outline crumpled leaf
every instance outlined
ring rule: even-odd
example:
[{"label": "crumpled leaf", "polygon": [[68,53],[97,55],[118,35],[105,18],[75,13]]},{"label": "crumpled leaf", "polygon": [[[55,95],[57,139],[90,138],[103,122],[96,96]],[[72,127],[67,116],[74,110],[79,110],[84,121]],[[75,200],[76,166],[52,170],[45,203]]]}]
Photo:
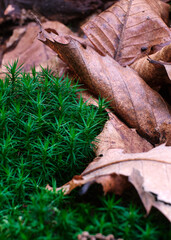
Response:
[{"label": "crumpled leaf", "polygon": [[89,46],[85,46],[78,41],[69,36],[61,36],[54,33],[53,32],[49,33],[43,30],[42,30],[39,36],[39,40],[40,40],[58,53],[61,58],[78,76],[85,85],[96,95],[100,95],[110,101],[110,104],[113,109],[130,127],[134,128],[143,136],[153,143],[165,142],[167,139],[170,143],[171,137],[171,132],[167,131],[171,126],[171,115],[166,104],[160,95],[149,87],[138,75],[135,71],[128,67],[125,68],[121,66],[113,59],[109,55],[102,56],[92,48]]},{"label": "crumpled leaf", "polygon": [[110,149],[123,149],[125,153],[129,153],[144,152],[148,151],[154,147],[148,142],[144,139],[140,137],[134,129],[129,128],[122,122],[111,112],[109,112],[109,116],[110,118],[106,123],[103,129],[103,131],[95,138],[97,139],[95,152],[97,156],[101,156],[107,151]]},{"label": "crumpled leaf", "polygon": [[[167,83],[171,84],[170,78],[171,80],[171,74],[169,77],[169,73],[170,65],[167,65],[167,63],[171,62],[171,44],[169,44],[161,49],[161,50],[149,56],[150,58],[154,63],[147,61],[148,57],[148,56],[142,58],[134,62],[131,66],[135,71],[137,71],[140,76],[145,80],[147,84],[153,88],[153,89],[158,90],[162,87],[161,86]],[[166,63],[166,64],[158,63],[155,61],[162,61]]]},{"label": "crumpled leaf", "polygon": [[[56,55],[51,49],[47,47],[39,41],[37,39],[37,32],[41,31],[40,30],[40,27],[35,23],[29,23],[26,28],[19,29],[14,31],[12,36],[7,43],[7,47],[6,52],[3,57],[1,70],[4,72],[6,71],[5,65],[12,62],[17,59],[19,60],[17,64],[24,64],[23,67],[25,71],[29,71],[31,67],[40,65],[41,63],[45,68],[48,65],[52,66],[51,65],[51,59],[56,59],[56,63],[55,66],[57,67],[56,70],[61,70],[61,66],[66,67],[66,64],[62,64],[60,59],[56,57]],[[43,27],[49,28],[50,27],[56,29],[64,34],[73,34],[71,30],[59,22],[53,22],[49,21],[44,23],[43,22]]]},{"label": "crumpled leaf", "polygon": [[170,30],[167,26],[164,21],[167,21],[165,17],[168,16],[170,6],[158,0],[120,0],[105,11],[101,13],[92,20],[88,21],[87,23],[82,26],[82,29],[99,52],[107,54],[124,66],[130,64],[136,60],[142,57],[146,54],[150,54],[151,48],[154,46],[170,40],[171,34]]},{"label": "crumpled leaf", "polygon": [[161,145],[155,148],[154,148],[148,152],[140,153],[126,153],[124,154],[122,150],[116,149],[110,149],[104,153],[103,157],[96,157],[93,162],[89,164],[89,165],[80,176],[76,176],[69,182],[57,190],[62,188],[66,194],[73,190],[75,188],[83,185],[87,183],[91,183],[96,182],[102,184],[105,193],[112,191],[116,193],[122,193],[123,188],[125,188],[127,184],[127,180],[133,184],[139,194],[148,214],[153,206],[157,208],[171,221],[171,189],[170,185],[171,179],[171,147],[167,147],[163,145]]}]

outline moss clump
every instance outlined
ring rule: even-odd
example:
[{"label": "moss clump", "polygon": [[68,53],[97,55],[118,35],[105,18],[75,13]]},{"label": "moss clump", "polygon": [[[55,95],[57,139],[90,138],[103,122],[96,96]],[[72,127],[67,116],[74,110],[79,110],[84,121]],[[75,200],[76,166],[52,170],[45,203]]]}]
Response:
[{"label": "moss clump", "polygon": [[[36,73],[34,68],[31,74],[22,73],[21,67],[17,67],[17,62],[10,66],[7,66],[8,71],[5,80],[0,80],[0,239],[7,239],[11,240],[18,239],[27,240],[31,239],[42,240],[53,240],[51,239],[69,240],[76,239],[78,234],[83,231],[87,231],[91,234],[95,234],[99,232],[104,235],[113,234],[117,237],[121,237],[125,240],[138,240],[169,239],[169,232],[162,230],[158,231],[154,223],[154,219],[150,220],[144,219],[142,211],[132,205],[124,207],[120,201],[115,201],[115,197],[103,198],[98,204],[78,203],[73,196],[64,197],[62,193],[49,192],[44,189],[47,183],[52,184],[55,188],[69,180],[76,174],[80,174],[87,165],[94,157],[92,142],[100,132],[108,117],[106,111],[104,110],[107,105],[102,99],[99,99],[99,107],[87,105],[83,101],[82,96],[78,99],[76,94],[80,91],[78,88],[78,83],[72,84],[69,78],[62,78],[54,77],[48,70],[42,69],[42,73]],[[162,237],[165,231],[166,238]]]}]

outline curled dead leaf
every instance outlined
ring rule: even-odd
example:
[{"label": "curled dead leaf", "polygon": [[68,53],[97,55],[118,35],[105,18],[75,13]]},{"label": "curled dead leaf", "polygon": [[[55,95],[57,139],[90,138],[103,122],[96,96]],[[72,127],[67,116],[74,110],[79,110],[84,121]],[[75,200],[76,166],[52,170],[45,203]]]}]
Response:
[{"label": "curled dead leaf", "polygon": [[134,62],[131,66],[134,70],[138,72],[138,73],[146,82],[146,83],[154,89],[158,90],[162,87],[161,86],[167,83],[171,84],[171,71],[170,73],[170,77],[169,74],[170,65],[157,63],[157,61],[163,61],[166,63],[167,63],[171,62],[171,44],[169,44],[161,49],[161,50],[149,56],[152,61],[151,62],[147,61],[148,57],[147,56],[140,59]]},{"label": "curled dead leaf", "polygon": [[121,193],[128,186],[126,180],[121,176],[127,177],[129,182],[133,184],[137,191],[148,213],[153,206],[157,208],[171,221],[171,189],[170,185],[171,179],[171,147],[167,147],[163,145],[161,145],[147,152],[141,153],[130,153],[124,154],[122,150],[114,149],[110,149],[105,153],[103,157],[99,157],[95,158],[93,162],[87,167],[81,175],[81,180],[73,179],[62,187],[57,190],[63,189],[66,194],[73,190],[75,187],[83,185],[90,182],[94,182],[101,183],[104,188],[105,193],[111,191],[111,190],[116,193]]},{"label": "curled dead leaf", "polygon": [[53,32],[49,33],[43,30],[39,35],[39,39],[59,54],[62,59],[75,73],[81,80],[94,94],[99,95],[110,101],[110,104],[113,109],[130,127],[134,128],[144,137],[153,143],[165,142],[171,133],[166,135],[163,127],[161,132],[160,128],[161,126],[171,126],[171,115],[166,104],[160,95],[149,87],[138,75],[135,71],[128,67],[124,68],[112,58],[108,55],[102,56],[91,47],[82,45],[79,41],[69,36],[61,36],[54,33]]}]

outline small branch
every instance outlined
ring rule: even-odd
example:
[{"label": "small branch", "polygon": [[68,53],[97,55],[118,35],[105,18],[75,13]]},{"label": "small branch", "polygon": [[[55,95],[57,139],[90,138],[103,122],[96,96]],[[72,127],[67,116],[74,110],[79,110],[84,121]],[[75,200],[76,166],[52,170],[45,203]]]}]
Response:
[{"label": "small branch", "polygon": [[83,233],[78,235],[78,240],[116,240],[114,236],[111,234],[107,236],[104,236],[100,233],[95,234],[97,235],[90,235],[88,232],[84,231]]},{"label": "small branch", "polygon": [[38,25],[39,25],[40,29],[40,32],[42,30],[42,26],[41,22],[38,17],[35,13],[31,12],[31,14],[35,20]]}]

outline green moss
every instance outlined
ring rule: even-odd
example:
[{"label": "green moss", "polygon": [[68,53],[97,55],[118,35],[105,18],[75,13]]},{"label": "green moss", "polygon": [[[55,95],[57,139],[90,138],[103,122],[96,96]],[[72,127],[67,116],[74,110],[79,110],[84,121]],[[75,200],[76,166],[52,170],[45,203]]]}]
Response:
[{"label": "green moss", "polygon": [[88,203],[81,203],[75,202],[75,196],[65,196],[60,192],[56,193],[47,191],[44,189],[40,189],[36,193],[32,195],[30,203],[26,206],[23,206],[20,210],[16,208],[13,212],[14,213],[3,216],[0,226],[1,239],[28,239],[40,239],[44,240],[59,239],[66,239],[71,240],[77,239],[77,235],[82,233],[83,231],[87,231],[92,235],[99,233],[101,233],[106,236],[112,234],[117,238],[122,238],[125,240],[168,240],[171,233],[168,222],[165,220],[159,221],[159,215],[155,216],[154,215],[149,218],[145,218],[143,209],[131,204],[125,206],[121,199],[116,201],[114,194],[113,196],[108,196],[98,199],[98,204]]},{"label": "green moss", "polygon": [[42,73],[36,73],[34,68],[32,74],[22,73],[21,66],[17,68],[17,62],[10,66],[7,66],[8,72],[5,81],[0,80],[0,239],[11,239],[24,240],[35,239],[48,240],[57,239],[64,240],[77,239],[77,235],[84,231],[88,231],[92,234],[101,233],[105,235],[114,234],[117,238],[121,237],[125,240],[131,240],[146,239],[150,240],[157,239],[169,239],[170,234],[167,220],[163,225],[158,226],[159,222],[155,222],[153,218],[145,219],[143,210],[138,208],[131,204],[126,205],[120,200],[115,200],[114,196],[103,197],[103,198],[94,203],[80,202],[73,195],[67,197],[60,193],[46,191],[44,188],[48,183],[55,188],[71,179],[73,175],[81,173],[94,156],[92,142],[101,131],[108,117],[105,109],[107,105],[102,99],[99,99],[99,107],[87,105],[83,101],[82,97],[77,98],[78,88],[78,83],[72,84],[69,78],[62,78],[54,77],[48,70],[42,69]]},{"label": "green moss", "polygon": [[92,142],[95,138],[102,128],[107,118],[107,114],[104,109],[106,105],[103,100],[99,99],[99,107],[92,106],[88,106],[83,101],[82,97],[78,100],[76,93],[79,92],[77,83],[71,85],[70,78],[60,78],[52,76],[47,70],[43,69],[42,73],[36,73],[33,68],[32,75],[20,72],[21,66],[17,70],[16,63],[8,68],[9,72],[4,82],[0,80],[0,145],[1,149],[0,153],[1,163],[3,167],[2,174],[6,174],[6,171],[14,171],[18,178],[22,171],[22,177],[28,176],[40,184],[44,184],[51,182],[52,176],[56,177],[58,185],[67,181],[75,175],[80,173],[91,160],[94,155]]}]

